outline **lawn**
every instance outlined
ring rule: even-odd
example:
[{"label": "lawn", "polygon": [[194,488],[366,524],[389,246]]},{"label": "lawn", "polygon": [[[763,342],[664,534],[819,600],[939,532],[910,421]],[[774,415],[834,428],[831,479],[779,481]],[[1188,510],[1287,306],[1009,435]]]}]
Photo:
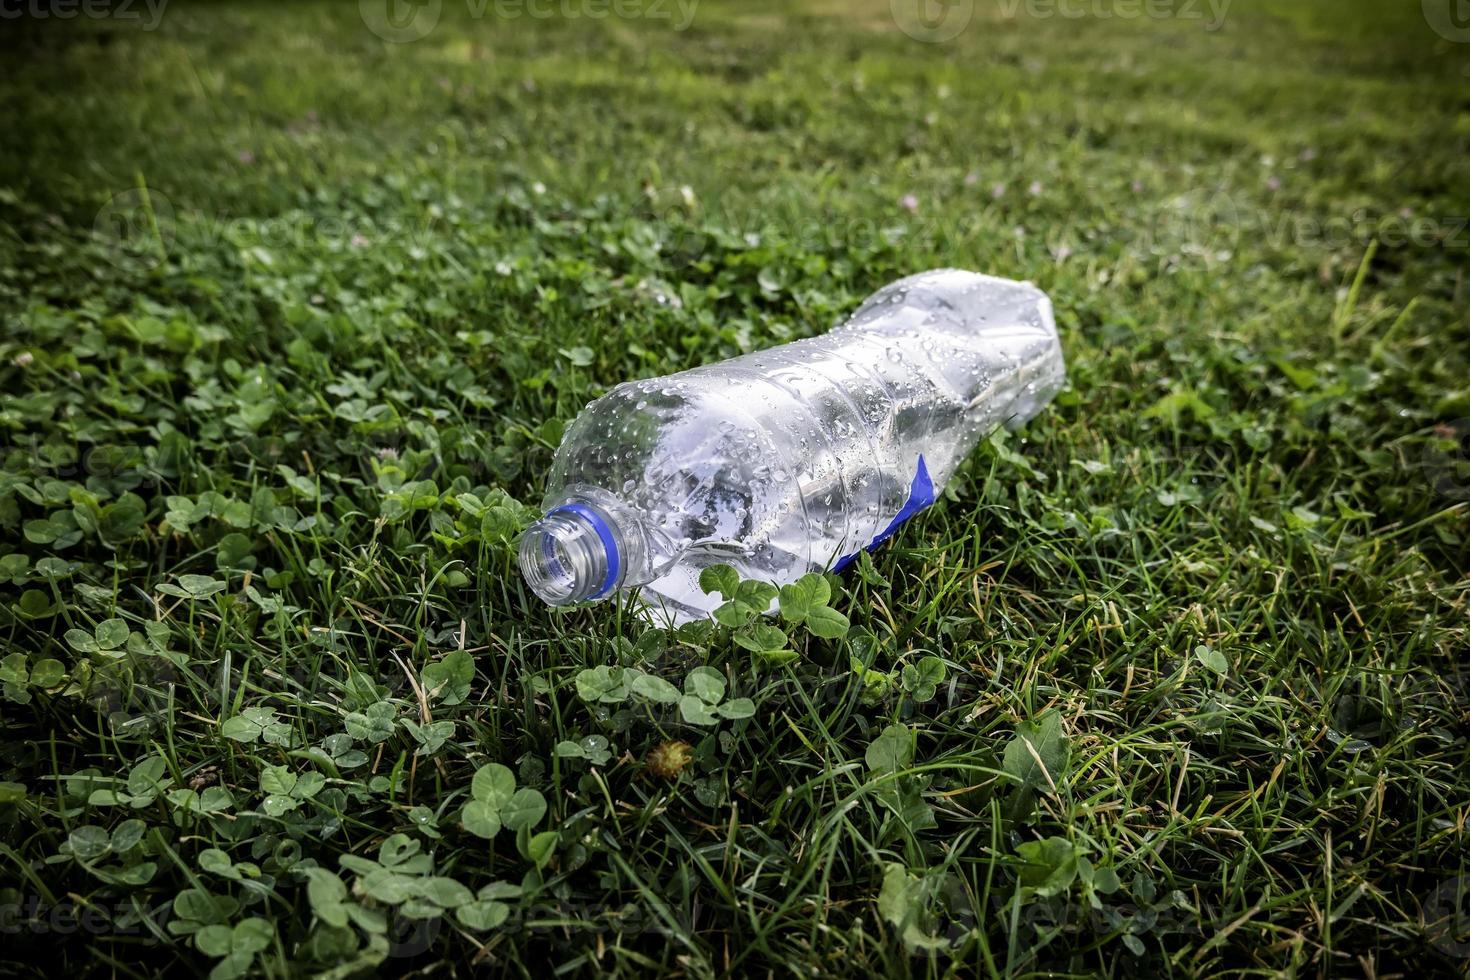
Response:
[{"label": "lawn", "polygon": [[[1470,957],[1470,46],[1429,2],[1134,3],[983,0],[925,20],[902,1],[440,3],[388,20],[381,3],[176,3],[65,18],[52,0],[0,32],[0,621],[0,969],[45,976],[396,974],[969,975],[1464,974]],[[1023,431],[985,442],[940,498],[877,552],[828,582],[830,614],[777,618],[785,643],[754,642],[751,624],[649,629],[624,602],[551,610],[523,585],[513,555],[565,426],[588,401],[622,380],[663,374],[824,331],[886,281],[941,265],[1033,280],[1052,296],[1070,368],[1070,388]]]}]

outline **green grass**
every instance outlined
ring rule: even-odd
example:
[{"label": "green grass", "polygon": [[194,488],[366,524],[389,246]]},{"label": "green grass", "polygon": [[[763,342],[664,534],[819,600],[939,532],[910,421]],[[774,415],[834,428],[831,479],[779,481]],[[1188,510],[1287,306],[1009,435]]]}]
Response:
[{"label": "green grass", "polygon": [[[661,20],[474,17],[448,0],[435,31],[413,44],[384,44],[349,3],[170,4],[155,31],[115,19],[6,21],[0,173],[0,954],[10,972],[138,977],[167,969],[281,977],[319,971],[679,974],[1437,974],[1466,972],[1470,556],[1469,47],[1436,36],[1414,2],[1235,2],[1216,32],[1191,19],[1033,17],[987,2],[953,41],[926,45],[902,34],[883,1],[700,4],[687,31]],[[851,631],[787,622],[795,660],[752,654],[723,627],[651,633],[614,603],[555,614],[523,587],[512,554],[566,422],[605,388],[823,331],[885,281],[940,264],[1035,280],[1056,302],[1071,388],[1021,434],[982,446],[944,495],[829,597]]]}]

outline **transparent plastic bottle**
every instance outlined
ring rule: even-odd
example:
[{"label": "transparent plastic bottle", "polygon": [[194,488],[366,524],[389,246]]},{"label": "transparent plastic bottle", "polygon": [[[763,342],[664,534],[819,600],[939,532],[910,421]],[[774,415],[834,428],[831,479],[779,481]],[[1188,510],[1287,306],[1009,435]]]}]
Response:
[{"label": "transparent plastic bottle", "polygon": [[976,445],[999,425],[1017,427],[1041,410],[1065,383],[1065,367],[1048,297],[1033,285],[959,270],[936,270],[904,278],[876,292],[847,321],[826,334],[668,376],[621,384],[587,406],[566,432],[550,472],[544,517],[525,531],[518,550],[522,572],[533,591],[553,606],[595,600],[636,587],[651,619],[680,623],[709,614],[722,600],[699,589],[699,573],[710,564],[732,564],[743,577],[787,585],[809,571],[840,567],[890,536],[903,521],[930,503]]}]

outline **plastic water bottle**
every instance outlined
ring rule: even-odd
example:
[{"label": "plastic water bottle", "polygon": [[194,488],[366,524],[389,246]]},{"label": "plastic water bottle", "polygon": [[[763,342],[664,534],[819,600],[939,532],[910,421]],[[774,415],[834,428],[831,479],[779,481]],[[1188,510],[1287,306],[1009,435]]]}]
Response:
[{"label": "plastic water bottle", "polygon": [[700,590],[699,573],[709,565],[729,564],[744,577],[783,586],[814,570],[837,569],[892,535],[903,522],[931,503],[968,454],[999,425],[1015,428],[1035,415],[1063,386],[1066,373],[1049,298],[1032,284],[950,269],[920,273],[885,286],[830,333],[671,375],[621,384],[588,405],[566,432],[550,472],[544,516],[525,532],[519,546],[520,569],[534,592],[553,606],[589,601],[637,588],[649,617],[679,623],[709,614],[723,600]]}]

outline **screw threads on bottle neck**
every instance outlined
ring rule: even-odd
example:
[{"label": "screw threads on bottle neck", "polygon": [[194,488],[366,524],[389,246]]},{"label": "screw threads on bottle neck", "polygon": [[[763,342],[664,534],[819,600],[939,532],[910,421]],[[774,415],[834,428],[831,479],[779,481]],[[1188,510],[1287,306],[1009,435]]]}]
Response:
[{"label": "screw threads on bottle neck", "polygon": [[525,532],[519,545],[519,561],[523,575],[535,593],[550,605],[564,605],[603,598],[613,593],[623,583],[628,569],[625,536],[622,528],[603,507],[579,500],[573,500],[553,508]]}]

